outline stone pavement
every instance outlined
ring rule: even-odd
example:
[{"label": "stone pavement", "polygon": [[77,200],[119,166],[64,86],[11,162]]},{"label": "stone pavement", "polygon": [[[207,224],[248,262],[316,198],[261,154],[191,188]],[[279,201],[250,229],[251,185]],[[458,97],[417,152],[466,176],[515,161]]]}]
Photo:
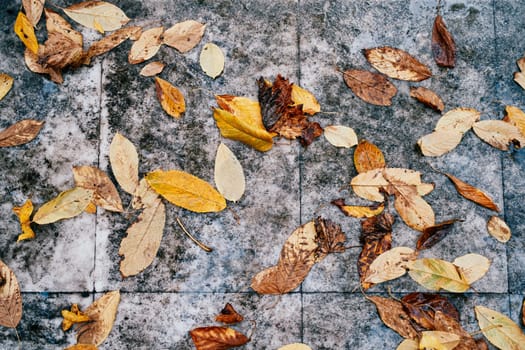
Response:
[{"label": "stone pavement", "polygon": [[[100,349],[194,349],[187,331],[198,326],[214,325],[213,316],[229,301],[248,320],[256,320],[257,328],[246,349],[275,349],[291,342],[303,342],[315,349],[395,349],[402,338],[382,324],[374,308],[358,290],[357,249],[331,255],[315,266],[300,288],[284,296],[259,296],[249,288],[253,275],[276,262],[283,242],[295,228],[321,214],[341,224],[351,245],[358,244],[360,220],[345,217],[328,202],[340,196],[355,204],[359,201],[346,186],[355,173],[351,150],[332,147],[322,136],[305,150],[297,142],[279,141],[270,152],[260,153],[240,143],[221,138],[212,116],[215,93],[257,97],[256,79],[261,76],[271,80],[279,73],[315,93],[324,112],[312,118],[323,126],[341,124],[353,127],[358,135],[380,146],[389,165],[422,171],[424,181],[436,183],[436,190],[426,197],[436,213],[436,222],[456,217],[463,218],[445,240],[421,255],[449,260],[467,253],[485,254],[493,263],[487,275],[464,294],[447,294],[460,311],[463,325],[470,332],[478,330],[473,307],[482,304],[519,320],[525,289],[525,162],[522,153],[499,152],[468,132],[457,149],[439,158],[423,157],[414,145],[419,137],[430,132],[441,115],[409,98],[409,86],[429,86],[443,98],[447,110],[458,107],[472,107],[482,111],[482,119],[501,119],[506,104],[525,109],[525,93],[512,79],[516,60],[525,54],[525,5],[522,0],[444,0],[442,14],[459,47],[455,69],[437,68],[431,56],[430,39],[436,0],[348,1],[288,0],[114,1],[138,25],[167,27],[190,18],[207,24],[205,35],[198,47],[184,55],[166,46],[155,56],[168,64],[161,76],[182,90],[188,109],[179,121],[164,114],[156,98],[153,80],[137,74],[144,64],[130,65],[127,61],[130,41],[93,61],[92,66],[66,72],[61,86],[25,68],[22,44],[11,30],[20,6],[19,1],[0,0],[0,71],[15,77],[14,89],[0,102],[0,130],[21,119],[31,118],[46,121],[37,139],[23,146],[0,149],[0,257],[17,275],[23,294],[23,317],[18,329],[24,349],[62,349],[75,343],[74,334],[60,330],[60,311],[75,302],[84,308],[103,292],[120,289],[122,295],[115,326]],[[132,218],[99,209],[96,215],[83,214],[75,218],[37,227],[35,240],[15,243],[20,229],[12,209],[30,197],[37,207],[73,185],[72,166],[95,165],[111,174],[108,162],[109,143],[117,131],[129,138],[139,150],[141,176],[158,168],[183,170],[213,183],[213,163],[219,141],[225,142],[239,158],[246,175],[247,191],[239,203],[229,203],[239,220],[229,210],[214,214],[196,214],[167,204],[167,221],[161,246],[153,264],[137,277],[120,277],[118,249]],[[363,102],[346,87],[338,70],[352,68],[371,69],[360,50],[387,45],[404,49],[431,67],[434,77],[418,84],[394,81],[399,90],[391,107],[378,107]],[[487,234],[485,225],[492,212],[458,196],[451,183],[431,167],[451,173],[491,194],[514,234],[508,244],[501,244]],[[227,59],[224,74],[213,81],[201,71],[197,59],[204,43],[213,41],[223,49]],[[394,293],[426,290],[407,277],[369,289],[369,293],[386,295],[388,285]],[[394,244],[414,247],[418,234],[399,220],[394,225]],[[215,251],[206,254],[183,235],[175,221],[180,216],[188,228]],[[17,349],[14,330],[0,327],[0,349]],[[100,37],[94,31],[78,27],[91,42]],[[252,324],[246,321],[236,328],[249,334]],[[53,1],[53,5],[66,6],[74,1]],[[126,206],[131,197],[119,190]]]}]

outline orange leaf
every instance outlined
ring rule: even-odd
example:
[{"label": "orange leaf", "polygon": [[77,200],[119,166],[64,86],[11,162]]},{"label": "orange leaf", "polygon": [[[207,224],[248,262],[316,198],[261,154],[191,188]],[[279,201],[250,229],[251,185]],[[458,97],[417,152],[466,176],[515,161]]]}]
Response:
[{"label": "orange leaf", "polygon": [[0,147],[8,147],[21,145],[29,142],[35,138],[38,134],[44,123],[45,122],[30,119],[26,119],[16,123],[5,129],[0,132]]},{"label": "orange leaf", "polygon": [[491,198],[485,193],[479,189],[465,182],[450,174],[447,173],[443,174],[451,180],[459,194],[463,196],[463,197],[489,209],[499,212],[500,210]]},{"label": "orange leaf", "polygon": [[69,330],[74,324],[87,322],[91,319],[85,313],[81,312],[77,304],[72,304],[71,309],[67,310],[65,309],[60,312],[63,318],[62,325],[62,330],[65,331]]},{"label": "orange leaf", "polygon": [[351,69],[352,70],[346,70],[343,74],[344,81],[354,94],[366,102],[372,104],[380,106],[390,106],[392,103],[392,98],[397,94],[397,89],[387,78],[380,74],[369,72],[368,71]]},{"label": "orange leaf", "polygon": [[35,233],[30,226],[31,220],[30,222],[30,217],[33,211],[33,206],[32,202],[29,198],[21,207],[13,207],[13,211],[19,219],[21,227],[22,233],[18,237],[17,241],[25,240],[27,239],[31,239],[35,237]]},{"label": "orange leaf", "polygon": [[221,310],[220,314],[216,316],[215,321],[220,322],[228,324],[232,324],[240,322],[244,320],[244,317],[238,313],[237,312],[230,303],[227,303],[223,309]]},{"label": "orange leaf", "polygon": [[444,104],[441,98],[433,91],[427,88],[423,87],[410,87],[410,96],[414,98],[425,105],[435,110],[439,111],[443,111],[444,107]]},{"label": "orange leaf", "polygon": [[184,97],[180,90],[175,87],[165,80],[164,80],[156,76],[155,80],[157,96],[158,99],[166,113],[175,118],[180,118],[181,114],[185,112],[185,102]]},{"label": "orange leaf", "polygon": [[190,334],[197,350],[226,350],[235,347],[241,346],[249,342],[251,340],[243,334],[231,328],[213,326],[211,327],[204,327],[196,328],[190,331]]},{"label": "orange leaf", "polygon": [[376,145],[365,140],[361,140],[357,146],[354,152],[354,164],[358,173],[362,173],[371,170],[380,168],[384,168],[386,164],[383,153],[381,151]]}]

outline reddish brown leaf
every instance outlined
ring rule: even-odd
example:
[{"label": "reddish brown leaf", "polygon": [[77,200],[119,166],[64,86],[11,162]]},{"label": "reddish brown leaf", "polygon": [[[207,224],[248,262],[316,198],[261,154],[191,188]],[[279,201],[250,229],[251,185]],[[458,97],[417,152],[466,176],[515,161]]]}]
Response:
[{"label": "reddish brown leaf", "polygon": [[414,81],[421,81],[429,78],[433,75],[429,68],[405,51],[394,47],[385,46],[364,50],[364,54],[369,63],[376,69],[382,73],[392,78],[401,80]]},{"label": "reddish brown leaf", "polygon": [[414,98],[418,101],[431,108],[440,112],[444,110],[444,104],[441,98],[433,91],[427,88],[423,87],[410,87],[410,96]]},{"label": "reddish brown leaf", "polygon": [[343,72],[344,81],[354,94],[366,102],[372,104],[380,106],[390,106],[392,103],[392,98],[397,94],[397,88],[383,75],[362,70],[356,70],[353,69]]},{"label": "reddish brown leaf", "polygon": [[434,22],[432,32],[432,42],[431,46],[434,59],[437,65],[451,68],[455,66],[455,58],[456,48],[454,40],[452,36],[448,30],[441,16],[437,15]]},{"label": "reddish brown leaf", "polygon": [[230,303],[227,303],[220,313],[216,316],[215,321],[227,324],[231,324],[238,323],[244,320],[244,317],[238,313],[237,312]]},{"label": "reddish brown leaf", "polygon": [[193,329],[189,332],[197,350],[225,350],[243,345],[249,342],[251,340],[243,334],[231,328],[225,327],[219,327],[213,326],[211,327],[201,327]]},{"label": "reddish brown leaf", "polygon": [[418,250],[422,250],[430,248],[439,242],[446,237],[452,227],[455,222],[459,221],[459,219],[451,219],[426,228],[422,232],[417,242],[416,246]]},{"label": "reddish brown leaf", "polygon": [[38,134],[44,123],[45,122],[30,119],[26,119],[16,123],[5,129],[0,131],[0,147],[8,147],[21,145],[29,142],[35,138]]},{"label": "reddish brown leaf", "polygon": [[367,299],[374,303],[380,316],[380,317],[384,324],[395,331],[403,337],[409,339],[415,339],[418,335],[418,331],[413,326],[411,322],[410,317],[403,307],[402,303],[393,299],[376,296],[367,297]]},{"label": "reddish brown leaf", "polygon": [[465,182],[450,174],[446,173],[445,174],[451,181],[454,185],[458,193],[465,198],[474,202],[486,208],[499,212],[500,210],[491,198],[485,193],[479,189]]},{"label": "reddish brown leaf", "polygon": [[407,295],[402,298],[401,301],[405,309],[416,324],[423,329],[432,330],[436,330],[435,321],[435,313],[439,311],[451,318],[459,322],[459,313],[453,304],[446,298],[438,294],[414,292]]},{"label": "reddish brown leaf", "polygon": [[306,127],[302,131],[300,139],[301,144],[305,147],[309,146],[315,139],[323,134],[323,129],[318,122],[309,122]]},{"label": "reddish brown leaf", "polygon": [[460,342],[453,350],[474,350],[478,348],[476,342],[468,332],[464,330],[460,323],[458,319],[445,314],[438,310],[435,313],[434,320],[435,330],[439,331],[443,331],[455,334],[461,337]]}]

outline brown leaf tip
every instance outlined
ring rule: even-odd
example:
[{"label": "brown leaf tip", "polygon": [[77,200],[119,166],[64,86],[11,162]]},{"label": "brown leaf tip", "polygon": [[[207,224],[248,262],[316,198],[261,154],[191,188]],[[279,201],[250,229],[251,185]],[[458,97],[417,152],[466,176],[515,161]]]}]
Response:
[{"label": "brown leaf tip", "polygon": [[317,235],[316,240],[319,247],[318,249],[321,254],[338,253],[344,252],[346,249],[344,245],[346,241],[346,236],[339,225],[328,219],[324,219],[320,217],[315,219],[315,227]]}]

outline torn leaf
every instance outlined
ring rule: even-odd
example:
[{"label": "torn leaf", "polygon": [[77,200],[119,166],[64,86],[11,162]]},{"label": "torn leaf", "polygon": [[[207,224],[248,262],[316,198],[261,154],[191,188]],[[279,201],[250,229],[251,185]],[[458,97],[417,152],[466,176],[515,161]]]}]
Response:
[{"label": "torn leaf", "polygon": [[238,323],[244,320],[244,317],[237,312],[230,303],[227,303],[220,313],[216,316],[215,320],[222,323],[229,324],[233,324]]},{"label": "torn leaf", "polygon": [[13,85],[14,79],[8,75],[4,73],[0,73],[0,100],[2,100],[7,94],[11,89]]},{"label": "torn leaf", "polygon": [[410,87],[410,96],[425,105],[435,110],[440,112],[444,110],[444,104],[441,98],[433,91],[427,88],[423,87]]}]

